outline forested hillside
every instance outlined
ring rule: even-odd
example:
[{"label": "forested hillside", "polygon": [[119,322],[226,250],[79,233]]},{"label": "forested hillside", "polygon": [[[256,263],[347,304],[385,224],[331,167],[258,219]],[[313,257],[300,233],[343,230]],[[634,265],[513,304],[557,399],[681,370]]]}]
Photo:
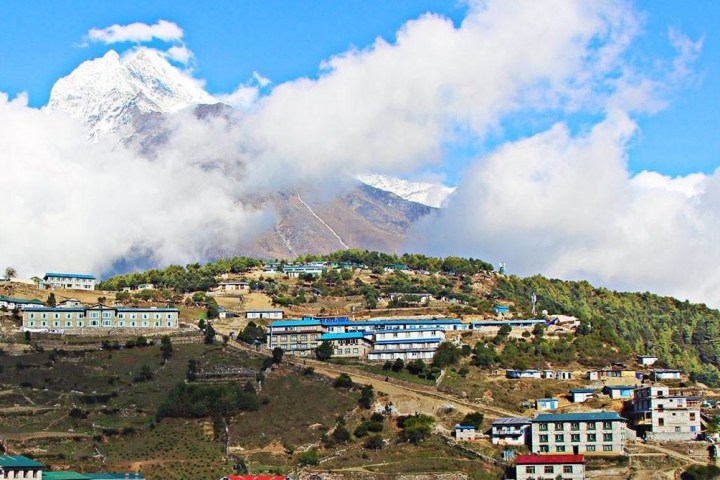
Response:
[{"label": "forested hillside", "polygon": [[520,309],[529,312],[531,307],[531,294],[537,294],[537,311],[547,310],[552,313],[574,315],[581,319],[582,323],[574,340],[580,360],[627,358],[633,353],[657,355],[665,365],[692,371],[695,379],[715,386],[720,385],[720,343],[720,312],[701,304],[693,304],[649,293],[623,293],[595,287],[584,281],[576,282],[547,279],[541,276],[522,278],[511,276],[499,278],[494,292],[495,296],[513,301]]}]

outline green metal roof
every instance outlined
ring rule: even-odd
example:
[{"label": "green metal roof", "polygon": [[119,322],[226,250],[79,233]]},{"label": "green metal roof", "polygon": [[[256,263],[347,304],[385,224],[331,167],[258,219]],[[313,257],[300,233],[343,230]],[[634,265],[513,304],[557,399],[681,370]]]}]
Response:
[{"label": "green metal roof", "polygon": [[622,417],[616,412],[587,412],[585,413],[575,413],[553,414],[538,414],[532,421],[538,423],[555,422],[600,421],[625,421],[626,419]]},{"label": "green metal roof", "polygon": [[26,456],[18,455],[12,456],[8,455],[0,455],[0,466],[4,468],[41,468],[45,465]]},{"label": "green metal roof", "polygon": [[42,305],[44,303],[43,302],[37,299],[23,299],[4,296],[0,295],[0,301],[3,301],[11,303],[22,303],[29,304],[29,303]]},{"label": "green metal roof", "polygon": [[92,477],[87,476],[87,475],[72,471],[43,471],[43,480],[88,480]]}]

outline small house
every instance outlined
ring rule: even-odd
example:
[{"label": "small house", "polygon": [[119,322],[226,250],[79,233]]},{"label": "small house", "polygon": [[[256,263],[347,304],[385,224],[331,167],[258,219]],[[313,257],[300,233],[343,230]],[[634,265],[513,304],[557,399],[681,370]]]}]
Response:
[{"label": "small house", "polygon": [[530,435],[531,419],[528,417],[503,417],[493,421],[491,431],[491,442],[496,445],[524,445],[529,443]]},{"label": "small house", "polygon": [[559,380],[572,380],[573,378],[573,372],[569,371],[557,371],[556,374],[556,378]]},{"label": "small house", "polygon": [[283,310],[277,309],[278,310],[268,309],[259,309],[257,310],[249,310],[245,312],[245,318],[252,319],[283,319],[284,315]]},{"label": "small house", "polygon": [[637,363],[642,366],[651,366],[657,362],[658,358],[659,357],[652,356],[638,355],[637,358]]},{"label": "small house", "polygon": [[628,400],[632,399],[634,394],[635,386],[625,385],[615,385],[611,386],[605,386],[603,389],[603,393],[609,396],[613,399],[617,399]]},{"label": "small house", "polygon": [[521,370],[519,373],[519,378],[534,378],[538,379],[542,378],[541,373],[539,370],[535,370],[529,369],[531,370]]},{"label": "small house", "polygon": [[559,400],[556,398],[545,398],[541,399],[536,399],[536,410],[556,410],[559,406]]},{"label": "small house", "polygon": [[497,304],[494,306],[494,310],[497,315],[505,315],[510,313],[510,306],[507,305]]},{"label": "small house", "polygon": [[652,380],[680,380],[682,377],[682,371],[677,369],[657,369],[655,370],[651,370],[651,374],[650,376]]},{"label": "small house", "polygon": [[474,425],[463,425],[457,424],[454,428],[456,440],[459,441],[474,441],[476,438],[476,429]]},{"label": "small house", "polygon": [[557,373],[553,370],[544,370],[542,373],[542,378],[545,379],[556,379],[557,377]]},{"label": "small house", "polygon": [[569,392],[571,401],[574,403],[583,403],[588,400],[594,397],[594,390],[591,388],[572,388]]},{"label": "small house", "polygon": [[515,478],[518,480],[533,480],[543,478],[553,479],[560,478],[564,480],[585,480],[585,460],[584,455],[566,454],[538,455],[519,455],[516,457]]}]

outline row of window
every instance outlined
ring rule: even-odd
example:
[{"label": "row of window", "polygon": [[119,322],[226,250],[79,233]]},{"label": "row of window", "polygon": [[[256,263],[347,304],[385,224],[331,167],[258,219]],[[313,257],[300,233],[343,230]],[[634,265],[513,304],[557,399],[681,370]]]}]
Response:
[{"label": "row of window", "polygon": [[[563,453],[567,452],[566,446],[562,445],[559,445],[555,447],[554,451],[558,453]],[[584,451],[588,452],[596,452],[596,445],[589,444],[591,445],[585,445]],[[609,445],[605,444],[606,445],[602,445],[602,451],[609,452],[614,451],[613,445]],[[549,453],[550,449],[548,445],[541,445],[539,448],[540,453]]]},{"label": "row of window", "polygon": [[[38,322],[31,320],[27,323],[29,327],[49,327],[82,328],[86,325],[81,319],[75,322],[67,320],[63,322],[58,320],[51,322],[45,320]],[[102,320],[102,326],[107,327],[149,327],[151,322],[146,320],[141,322],[131,321],[126,323],[125,321],[118,321],[113,324],[112,320]],[[87,324],[87,326],[94,327],[100,326],[100,320],[90,320]],[[170,320],[166,322],[166,327],[175,327],[175,321]],[[156,320],[152,326],[157,327],[161,327],[163,322]]]},{"label": "row of window", "polygon": [[318,335],[289,335],[291,336],[283,335],[277,335],[276,338],[279,338],[280,343],[281,342],[287,342],[289,337],[289,341],[293,342],[300,341],[307,341],[309,336],[309,340],[314,340],[320,336]]},{"label": "row of window", "polygon": [[[553,424],[555,431],[564,431],[566,423],[562,422],[557,422]],[[580,422],[570,422],[570,431],[580,431]],[[606,421],[602,422],[602,426],[603,430],[612,430],[613,426],[613,422]],[[588,430],[597,430],[597,422],[585,422],[586,428]],[[550,423],[542,423],[538,425],[540,431],[548,431]]]},{"label": "row of window", "polygon": [[340,355],[344,353],[345,354],[359,354],[359,349],[357,348],[345,348],[343,352],[343,348],[336,348],[335,350],[335,354]]},{"label": "row of window", "polygon": [[[63,318],[68,319],[73,319],[73,312],[68,312],[63,314],[53,312],[52,317],[50,317],[48,313],[40,313],[38,318],[45,319],[52,318],[57,319]],[[131,313],[127,314],[123,313],[119,313],[115,316],[119,319],[137,319],[139,318],[137,313]],[[110,310],[102,313],[102,318],[107,319],[113,318],[113,314]],[[92,311],[89,315],[90,318],[100,318],[100,312]],[[85,318],[85,312],[76,312],[76,318],[80,319]],[[151,318],[149,313],[141,313],[141,318],[146,320]],[[28,315],[28,319],[36,319],[36,313],[31,311]],[[154,319],[159,320],[162,318],[162,314],[156,313],[152,315]],[[168,313],[164,316],[168,319],[172,319],[175,315],[174,313]]]},{"label": "row of window", "polygon": [[[558,466],[558,473],[561,469],[563,473],[574,473],[574,465],[563,465],[562,467]],[[555,465],[544,465],[543,468],[543,473],[547,474],[551,474],[555,473]],[[539,472],[535,469],[539,470],[539,467],[533,466],[526,466],[526,473],[534,474]]]},{"label": "row of window", "polygon": [[[570,434],[570,441],[573,443],[581,442],[581,434]],[[588,442],[597,442],[597,434],[592,433],[586,435],[587,439],[585,440]],[[613,442],[613,433],[603,433],[603,441],[608,442]],[[545,434],[541,434],[539,437],[539,443],[549,443],[549,435]],[[555,434],[555,442],[561,443],[565,442],[565,434]]]}]

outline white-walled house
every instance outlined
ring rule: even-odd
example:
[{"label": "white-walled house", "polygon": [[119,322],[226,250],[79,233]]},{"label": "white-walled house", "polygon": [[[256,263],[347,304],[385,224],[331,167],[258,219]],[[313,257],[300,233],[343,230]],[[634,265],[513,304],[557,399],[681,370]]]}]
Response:
[{"label": "white-walled house", "polygon": [[66,273],[58,273],[48,272],[43,278],[45,287],[52,289],[67,289],[90,290],[94,290],[95,288],[96,278],[92,275],[88,274]]},{"label": "white-walled house", "polygon": [[529,444],[530,440],[531,422],[533,421],[528,417],[502,417],[493,421],[491,429],[491,442],[496,445],[524,445]]}]

